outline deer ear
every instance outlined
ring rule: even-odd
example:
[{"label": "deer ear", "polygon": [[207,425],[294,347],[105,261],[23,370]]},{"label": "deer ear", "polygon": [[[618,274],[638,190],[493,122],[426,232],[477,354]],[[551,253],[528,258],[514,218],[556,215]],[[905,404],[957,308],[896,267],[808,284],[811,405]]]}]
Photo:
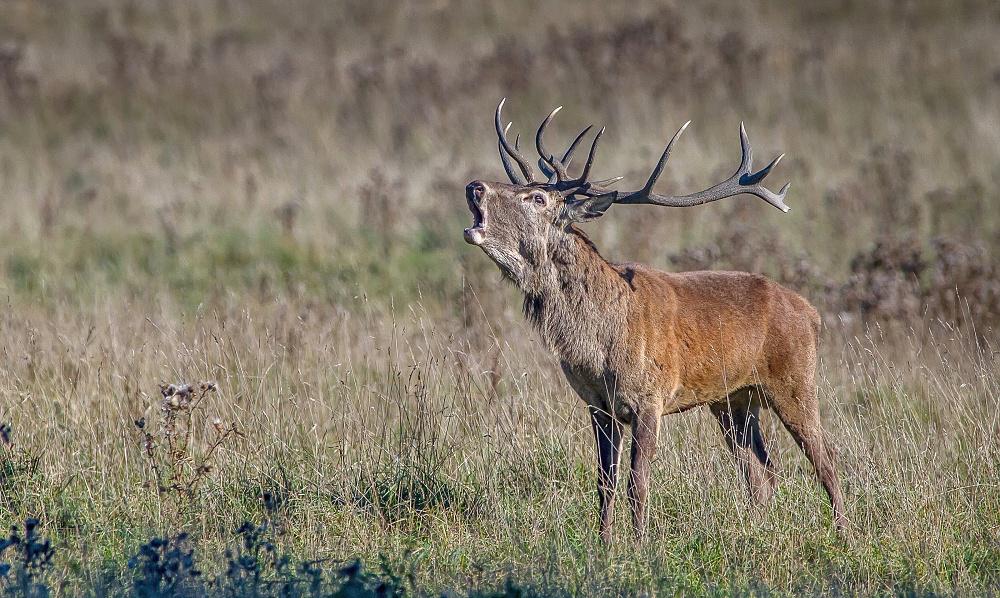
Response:
[{"label": "deer ear", "polygon": [[613,204],[619,193],[613,192],[593,197],[587,197],[580,199],[566,199],[563,206],[561,214],[561,219],[567,222],[586,222],[598,218],[603,215],[608,208]]}]

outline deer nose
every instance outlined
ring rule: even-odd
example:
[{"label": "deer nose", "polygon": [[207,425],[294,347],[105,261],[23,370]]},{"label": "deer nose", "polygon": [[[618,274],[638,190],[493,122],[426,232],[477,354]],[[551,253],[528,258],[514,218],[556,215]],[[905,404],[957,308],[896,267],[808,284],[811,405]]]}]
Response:
[{"label": "deer nose", "polygon": [[473,181],[466,186],[466,194],[468,199],[478,204],[482,199],[482,198],[485,193],[485,187],[480,181]]}]

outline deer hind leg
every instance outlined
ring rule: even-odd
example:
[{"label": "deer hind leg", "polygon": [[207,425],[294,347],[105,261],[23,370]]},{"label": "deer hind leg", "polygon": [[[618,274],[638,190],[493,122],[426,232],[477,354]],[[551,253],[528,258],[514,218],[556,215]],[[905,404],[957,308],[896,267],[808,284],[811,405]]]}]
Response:
[{"label": "deer hind leg", "polygon": [[771,406],[811,463],[831,502],[834,524],[838,530],[843,531],[848,524],[844,512],[844,503],[839,480],[835,465],[834,451],[822,428],[816,389],[810,379],[807,383],[780,393],[773,393]]},{"label": "deer hind leg", "polygon": [[618,473],[622,440],[622,425],[609,414],[592,406],[589,408],[596,442],[598,461],[598,491],[600,510],[600,535],[603,542],[607,545],[611,540],[611,530],[616,493]]},{"label": "deer hind leg", "polygon": [[745,388],[731,393],[725,401],[711,405],[711,410],[718,420],[729,447],[737,463],[745,478],[752,501],[756,504],[761,505],[768,503],[772,497],[777,481],[775,466],[768,453],[765,439],[760,428],[760,390],[755,388]]}]

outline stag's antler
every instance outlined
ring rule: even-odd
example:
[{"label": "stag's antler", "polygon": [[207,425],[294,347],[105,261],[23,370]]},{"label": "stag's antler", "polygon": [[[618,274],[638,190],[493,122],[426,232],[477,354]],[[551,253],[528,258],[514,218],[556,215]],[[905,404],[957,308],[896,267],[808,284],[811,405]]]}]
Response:
[{"label": "stag's antler", "polygon": [[578,134],[560,160],[545,150],[543,138],[544,131],[555,115],[563,108],[560,106],[555,109],[542,121],[536,133],[536,148],[540,156],[539,165],[548,178],[547,185],[556,186],[561,190],[566,191],[579,187],[586,183],[593,161],[597,145],[605,130],[603,126],[597,133],[592,143],[584,169],[580,177],[574,179],[570,178],[567,172],[574,151],[582,139],[591,129],[593,125],[589,125]]},{"label": "stag's antler", "polygon": [[[500,156],[506,171],[512,183],[521,185],[534,184],[530,163],[519,151],[517,144],[517,136],[513,145],[507,140],[506,133],[512,123],[504,127],[502,123],[501,110],[507,98],[503,98],[498,105],[495,114],[495,126],[498,137]],[[520,169],[520,173],[516,172],[508,160],[507,156],[514,159]]]},{"label": "stag's antler", "polygon": [[[579,177],[571,178],[567,170],[574,151],[593,126],[589,126],[577,135],[560,159],[546,150],[543,133],[561,107],[553,110],[541,123],[536,133],[535,144],[540,157],[538,165],[548,182],[541,184],[534,182],[530,164],[519,151],[517,138],[512,146],[505,136],[511,125],[502,126],[501,112],[505,98],[497,106],[495,121],[499,141],[498,148],[505,169],[512,183],[523,185],[538,185],[561,191],[568,196],[606,197],[611,203],[630,204],[649,204],[676,207],[690,207],[745,193],[755,195],[784,212],[791,209],[783,202],[790,183],[786,184],[776,193],[763,186],[762,181],[785,155],[779,155],[760,171],[752,172],[752,151],[743,123],[740,127],[741,161],[735,173],[728,179],[704,190],[683,196],[660,195],[652,190],[664,168],[675,143],[690,123],[685,123],[672,137],[644,186],[638,190],[630,192],[613,191],[607,188],[623,178],[617,177],[600,181],[588,181],[598,144],[605,130],[601,128],[593,139],[586,163]],[[510,157],[518,164],[520,174],[512,167]]]},{"label": "stag's antler", "polygon": [[704,190],[681,196],[661,195],[653,192],[652,188],[664,169],[674,144],[690,123],[689,120],[677,131],[668,144],[644,186],[636,191],[624,193],[616,191],[608,191],[614,195],[613,203],[628,204],[649,204],[673,207],[688,207],[702,204],[745,193],[755,195],[784,212],[788,212],[790,208],[783,202],[790,183],[786,183],[777,194],[763,186],[761,182],[785,155],[779,155],[760,171],[752,172],[752,151],[745,128],[742,122],[740,126],[741,162],[734,174],[726,180]]},{"label": "stag's antler", "polygon": [[[579,178],[570,178],[567,171],[574,152],[587,133],[592,129],[592,125],[587,126],[574,139],[560,158],[548,152],[544,144],[544,131],[555,115],[562,107],[553,110],[543,121],[536,132],[535,141],[540,158],[538,164],[541,171],[547,180],[544,186],[553,186],[563,191],[567,191],[590,185],[587,181],[594,158],[597,145],[605,129],[601,128],[593,140],[583,172]],[[498,150],[506,172],[512,183],[522,185],[536,184],[529,161],[519,152],[518,136],[512,145],[506,137],[512,123],[503,126],[502,108],[507,98],[503,98],[498,105],[495,114],[495,125],[498,137]],[[597,182],[593,185],[611,185],[623,177],[616,177]],[[520,171],[519,173],[511,162],[512,158]]]}]

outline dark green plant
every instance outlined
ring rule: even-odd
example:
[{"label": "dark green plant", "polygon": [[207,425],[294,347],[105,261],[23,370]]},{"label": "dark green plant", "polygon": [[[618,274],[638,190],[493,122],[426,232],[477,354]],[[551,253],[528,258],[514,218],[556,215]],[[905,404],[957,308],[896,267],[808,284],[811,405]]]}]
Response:
[{"label": "dark green plant", "polygon": [[137,554],[129,560],[128,567],[134,571],[132,594],[140,598],[153,598],[161,596],[176,596],[194,594],[202,573],[195,564],[195,552],[189,543],[187,534],[182,533],[170,538],[154,538],[142,546]]},{"label": "dark green plant", "polygon": [[42,538],[39,534],[39,523],[37,519],[30,518],[24,521],[23,534],[16,526],[12,527],[10,535],[0,541],[0,559],[4,559],[9,550],[11,556],[10,561],[0,560],[0,588],[5,596],[31,598],[43,598],[49,596],[49,588],[46,582],[46,575],[55,552],[48,539]]}]

